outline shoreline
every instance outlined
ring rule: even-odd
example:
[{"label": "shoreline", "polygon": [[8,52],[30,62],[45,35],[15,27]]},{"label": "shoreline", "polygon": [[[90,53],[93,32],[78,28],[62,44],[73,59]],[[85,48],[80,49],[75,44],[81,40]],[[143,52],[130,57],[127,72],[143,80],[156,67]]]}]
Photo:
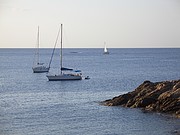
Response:
[{"label": "shoreline", "polygon": [[106,100],[101,102],[102,105],[109,106],[120,106],[132,108],[140,108],[147,111],[157,112],[159,113],[168,114],[174,117],[179,118],[180,118],[180,80],[171,80],[173,81],[168,81],[156,82],[154,83],[149,81],[145,81],[140,85],[133,91],[125,94],[120,95],[111,99]]}]

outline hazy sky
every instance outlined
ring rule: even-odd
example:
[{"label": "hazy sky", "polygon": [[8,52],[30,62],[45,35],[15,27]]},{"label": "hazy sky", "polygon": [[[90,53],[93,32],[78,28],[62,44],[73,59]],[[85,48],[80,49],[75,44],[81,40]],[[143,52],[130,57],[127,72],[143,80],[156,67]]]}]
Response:
[{"label": "hazy sky", "polygon": [[38,24],[40,27],[40,47],[45,48],[54,46],[54,44],[60,23],[63,23],[64,29],[64,47],[79,48],[102,48],[105,41],[108,48],[149,47],[180,47],[180,0],[0,0],[0,48],[32,48],[36,46],[37,30]]}]

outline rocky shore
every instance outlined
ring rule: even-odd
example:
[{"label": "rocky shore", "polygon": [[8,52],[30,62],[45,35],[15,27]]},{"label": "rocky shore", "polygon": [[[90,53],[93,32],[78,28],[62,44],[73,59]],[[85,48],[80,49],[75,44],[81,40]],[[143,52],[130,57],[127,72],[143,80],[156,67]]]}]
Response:
[{"label": "rocky shore", "polygon": [[133,108],[141,108],[150,111],[159,112],[169,114],[174,116],[178,118],[180,118],[180,80],[172,80],[174,81],[170,81],[156,82],[155,83],[148,81],[146,81],[138,87],[133,91],[119,96],[112,99],[107,100],[102,102],[103,105],[110,106],[121,106]]}]

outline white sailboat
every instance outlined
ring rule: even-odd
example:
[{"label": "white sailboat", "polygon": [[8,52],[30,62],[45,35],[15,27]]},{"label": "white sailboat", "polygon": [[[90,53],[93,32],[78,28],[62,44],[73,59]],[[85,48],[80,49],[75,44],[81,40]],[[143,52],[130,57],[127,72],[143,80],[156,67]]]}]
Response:
[{"label": "white sailboat", "polygon": [[109,54],[109,52],[106,47],[106,43],[104,43],[104,50],[103,54]]},{"label": "white sailboat", "polygon": [[37,48],[35,54],[35,58],[32,69],[33,71],[33,73],[41,73],[48,72],[49,71],[49,67],[44,66],[44,63],[40,63],[39,56],[39,25],[38,27],[37,42]]},{"label": "white sailboat", "polygon": [[[60,60],[60,74],[51,75],[49,74],[46,75],[49,81],[61,81],[76,80],[82,80],[82,75],[80,70],[78,70],[74,71],[73,69],[65,68],[64,68],[62,64],[63,64],[62,61],[63,61],[62,56],[62,50],[63,52],[62,47],[62,32],[63,26],[61,23],[61,48],[60,55],[61,53],[60,57],[61,55]],[[55,48],[58,40],[58,39],[60,31],[60,29],[59,29],[57,37],[55,44]],[[54,52],[54,49],[53,52],[50,62],[49,66],[51,63]]]}]

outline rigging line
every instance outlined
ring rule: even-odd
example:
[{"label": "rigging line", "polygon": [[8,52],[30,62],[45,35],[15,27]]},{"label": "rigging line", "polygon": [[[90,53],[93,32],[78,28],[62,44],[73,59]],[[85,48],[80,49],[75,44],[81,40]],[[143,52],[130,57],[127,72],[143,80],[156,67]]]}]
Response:
[{"label": "rigging line", "polygon": [[60,28],[59,28],[57,37],[55,43],[51,57],[49,64],[49,67],[48,67],[50,70],[50,67],[53,57],[57,43],[59,36],[60,32]]}]

